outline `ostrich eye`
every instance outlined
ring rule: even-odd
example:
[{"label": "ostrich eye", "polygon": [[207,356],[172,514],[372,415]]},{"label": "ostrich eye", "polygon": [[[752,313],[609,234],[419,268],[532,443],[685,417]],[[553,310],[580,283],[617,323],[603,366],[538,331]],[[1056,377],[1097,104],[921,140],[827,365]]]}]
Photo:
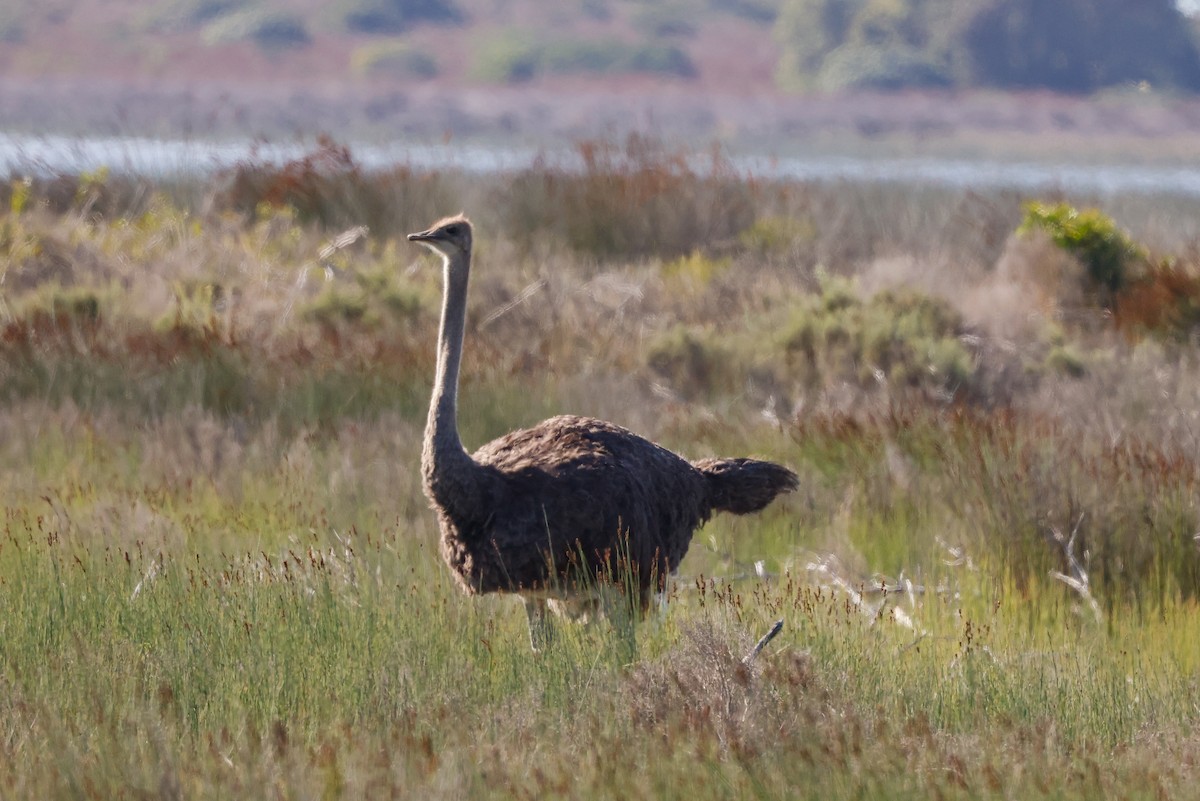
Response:
[{"label": "ostrich eye", "polygon": [[458,236],[460,229],[456,224],[447,228],[446,231],[449,234],[453,236]]}]

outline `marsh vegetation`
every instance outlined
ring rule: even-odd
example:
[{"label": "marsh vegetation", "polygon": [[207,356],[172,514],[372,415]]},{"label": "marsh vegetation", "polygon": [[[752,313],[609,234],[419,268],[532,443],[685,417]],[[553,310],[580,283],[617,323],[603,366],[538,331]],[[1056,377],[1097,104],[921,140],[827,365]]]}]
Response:
[{"label": "marsh vegetation", "polygon": [[[1165,196],[1051,197],[877,184],[772,182],[635,139],[581,145],[582,173],[542,163],[503,177],[362,168],[334,143],[283,167],[250,163],[201,183],[157,184],[106,174],[5,182],[0,205],[0,796],[51,798],[662,798],[1177,798],[1200,779],[1200,623],[1198,331],[1200,268],[1195,202]],[[467,447],[561,411],[612,419],[689,456],[750,452],[796,469],[802,488],[755,518],[717,518],[697,535],[663,615],[566,629],[548,652],[531,658],[518,602],[460,595],[437,554],[435,521],[420,491],[419,452],[433,364],[441,276],[401,235],[464,208],[479,230],[459,417]],[[785,630],[750,666],[740,658],[778,617]]]}]

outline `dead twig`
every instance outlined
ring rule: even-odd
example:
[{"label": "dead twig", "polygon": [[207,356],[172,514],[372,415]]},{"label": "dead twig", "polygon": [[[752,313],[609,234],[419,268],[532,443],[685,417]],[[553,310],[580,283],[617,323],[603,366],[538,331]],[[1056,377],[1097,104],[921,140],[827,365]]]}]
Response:
[{"label": "dead twig", "polygon": [[[1090,591],[1090,580],[1084,563],[1080,561],[1076,554],[1077,537],[1085,515],[1081,513],[1069,537],[1065,539],[1059,529],[1052,529],[1053,539],[1062,549],[1067,562],[1070,574],[1052,570],[1050,576],[1064,583],[1085,601],[1091,610],[1096,621],[1100,623],[1103,619],[1103,614],[1098,602]],[[1088,561],[1085,553],[1084,562]]]},{"label": "dead twig", "polygon": [[784,620],[780,619],[774,623],[770,630],[765,634],[742,660],[743,665],[749,666],[753,661],[771,640],[779,634],[784,625]]}]

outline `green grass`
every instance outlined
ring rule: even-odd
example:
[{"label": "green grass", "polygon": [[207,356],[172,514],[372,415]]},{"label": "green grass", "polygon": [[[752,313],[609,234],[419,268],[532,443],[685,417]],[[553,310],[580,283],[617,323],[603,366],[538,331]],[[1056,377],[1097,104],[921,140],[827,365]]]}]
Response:
[{"label": "green grass", "polygon": [[[1138,780],[1152,770],[1169,795],[1195,779],[1189,768],[1171,765],[1195,723],[1195,609],[1182,606],[1139,620],[1116,618],[1105,628],[1075,616],[1057,593],[1024,594],[961,570],[943,570],[941,592],[891,601],[912,617],[920,631],[895,624],[890,611],[865,616],[841,594],[813,588],[802,571],[775,581],[681,588],[667,616],[639,630],[633,664],[612,628],[568,629],[556,648],[537,660],[528,655],[522,613],[509,601],[460,597],[428,547],[431,535],[422,511],[378,495],[347,505],[322,469],[335,445],[318,446],[310,468],[294,452],[272,473],[244,476],[240,504],[211,488],[149,487],[110,493],[88,483],[128,462],[128,455],[95,441],[62,456],[95,469],[73,479],[42,479],[48,500],[11,498],[0,555],[4,578],[5,759],[0,774],[9,787],[44,797],[141,792],[156,796],[218,797],[227,793],[354,796],[394,790],[433,795],[483,794],[494,797],[691,794],[716,799],[749,791],[790,795],[798,785],[813,796],[918,797],[939,791],[954,796],[1090,797],[1096,794],[1157,792]],[[783,616],[788,627],[753,671],[738,664],[752,633]],[[153,541],[155,527],[180,537]]]},{"label": "green grass", "polygon": [[[1114,318],[1077,316],[1064,282],[1024,280],[1064,266],[1055,246],[1015,237],[1021,198],[899,193],[874,186],[768,185],[726,172],[711,180],[675,155],[636,141],[595,151],[582,174],[533,168],[514,181],[364,171],[334,146],[282,169],[248,164],[220,187],[123,187],[111,178],[29,185],[0,223],[0,797],[51,798],[464,798],[1184,798],[1199,779],[1199,461],[1190,446],[1197,364],[1187,336],[1150,337]],[[438,217],[438,201],[480,212],[459,416],[468,448],[560,411],[597,415],[631,427],[689,456],[753,454],[787,463],[801,475],[800,490],[752,518],[716,517],[695,537],[666,611],[646,621],[567,626],[543,655],[530,654],[524,612],[511,597],[465,598],[443,567],[418,468],[441,286],[437,266],[399,238]],[[929,370],[928,341],[946,341],[972,354],[973,392],[955,398],[898,380],[862,380],[839,346],[881,341],[908,371]],[[1157,283],[1139,285],[1138,321],[1193,300],[1194,249],[1178,248]],[[344,225],[399,218],[338,251],[319,256]],[[800,321],[828,333],[810,340],[810,364],[785,347]],[[786,627],[749,668],[740,659],[778,618]],[[1051,575],[1071,572],[1073,555],[1089,578],[1086,595]],[[1163,207],[1130,235],[1169,228],[1172,203]],[[685,211],[728,208],[718,231]],[[966,226],[961,206],[993,210]],[[620,242],[597,237],[626,222]]]}]

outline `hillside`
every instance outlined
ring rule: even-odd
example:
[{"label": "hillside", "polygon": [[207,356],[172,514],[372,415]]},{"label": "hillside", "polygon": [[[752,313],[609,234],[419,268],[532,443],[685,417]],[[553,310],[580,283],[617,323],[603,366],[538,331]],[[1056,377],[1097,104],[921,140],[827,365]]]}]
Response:
[{"label": "hillside", "polygon": [[551,7],[537,0],[459,0],[443,6],[456,16],[446,20],[433,13],[389,24],[384,17],[356,15],[352,9],[386,4],[353,2],[321,4],[305,0],[285,0],[264,4],[222,0],[162,0],[151,4],[118,0],[61,0],[36,6],[8,0],[0,9],[0,68],[6,77],[30,79],[88,78],[120,81],[272,83],[341,83],[392,86],[426,82],[494,84],[521,78],[520,52],[531,41],[548,48],[546,72],[611,84],[633,74],[725,91],[770,86],[777,56],[771,37],[771,14],[719,10],[717,2],[683,2],[665,6],[620,0],[573,3]]},{"label": "hillside", "polygon": [[[1045,156],[1110,160],[1188,160],[1198,155],[1194,136],[1200,104],[1186,96],[1127,88],[1086,99],[1028,92],[1018,95],[941,89],[878,94],[786,94],[775,85],[781,54],[773,17],[781,0],[677,0],[659,4],[633,0],[580,0],[556,5],[534,0],[420,0],[400,4],[368,0],[247,2],[243,0],[57,0],[39,5],[0,0],[0,117],[7,132],[280,138],[326,131],[345,139],[468,137],[539,142],[639,131],[710,141],[735,142],[759,149],[869,153]],[[408,18],[390,18],[379,9],[412,9]]]}]

